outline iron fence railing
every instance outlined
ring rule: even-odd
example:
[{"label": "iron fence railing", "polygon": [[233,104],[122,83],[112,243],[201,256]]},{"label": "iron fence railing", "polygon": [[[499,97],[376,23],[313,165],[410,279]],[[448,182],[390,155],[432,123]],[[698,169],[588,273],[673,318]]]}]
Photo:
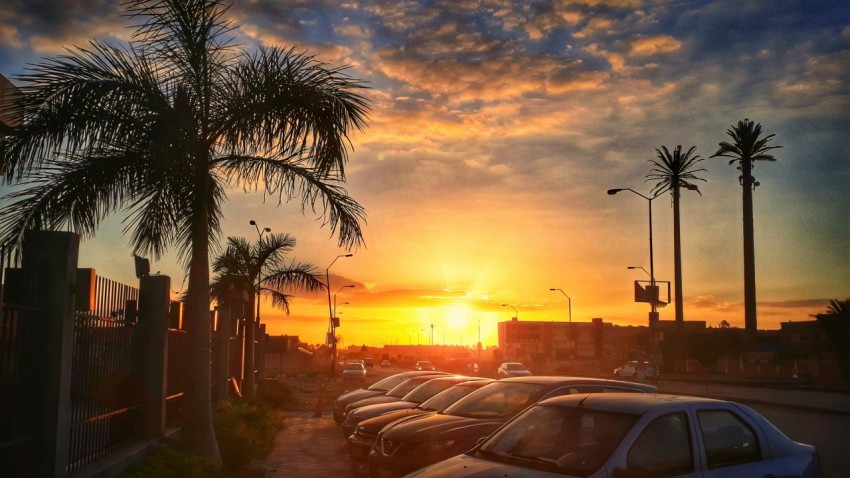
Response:
[{"label": "iron fence railing", "polygon": [[139,385],[135,378],[137,374],[137,329],[136,324],[116,319],[78,313],[75,320],[71,382],[71,415],[68,472],[74,472],[121,448],[131,442],[137,429],[141,406],[137,401]]}]

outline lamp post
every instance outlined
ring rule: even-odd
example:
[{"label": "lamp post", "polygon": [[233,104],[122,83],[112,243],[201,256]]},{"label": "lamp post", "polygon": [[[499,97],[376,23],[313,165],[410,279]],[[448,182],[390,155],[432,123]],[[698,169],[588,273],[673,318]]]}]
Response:
[{"label": "lamp post", "polygon": [[640,269],[644,271],[647,275],[651,277],[651,275],[646,269],[641,266],[627,266],[627,269],[631,270]]},{"label": "lamp post", "polygon": [[[657,311],[658,299],[658,295],[654,272],[653,228],[652,227],[652,201],[661,195],[660,193],[650,197],[644,195],[630,188],[617,188],[607,190],[607,195],[614,195],[622,191],[629,191],[648,201],[649,244],[650,262],[650,268],[649,272],[652,294],[650,298],[651,308],[649,316],[650,341],[653,355],[658,352],[657,348],[659,344],[659,315]],[[630,268],[635,267],[644,268],[637,266],[631,266]]]},{"label": "lamp post", "polygon": [[[342,287],[336,292],[334,293],[333,298],[333,314],[332,314],[335,318],[337,315],[337,302],[336,297],[339,292],[346,288],[353,288],[356,286],[352,284],[350,285],[346,285]],[[350,302],[345,302],[342,304],[347,304]]]},{"label": "lamp post", "polygon": [[512,308],[515,312],[515,316],[514,318],[518,320],[518,311],[513,305],[507,304],[502,304],[502,307],[508,307]]},{"label": "lamp post", "polygon": [[561,292],[564,296],[568,298],[569,316],[569,320],[570,324],[572,322],[571,303],[571,299],[562,289],[558,288],[550,288],[550,291],[557,291]]},{"label": "lamp post", "polygon": [[344,257],[351,257],[354,255],[350,253],[348,254],[342,254],[337,256],[329,265],[326,269],[326,285],[328,297],[329,317],[329,326],[330,340],[332,348],[332,362],[331,364],[332,380],[335,380],[335,370],[337,358],[337,348],[335,332],[334,315],[334,310],[332,309],[330,287],[329,270],[338,259]]},{"label": "lamp post", "polygon": [[[253,398],[255,395],[255,351],[256,333],[259,327],[260,321],[260,308],[262,273],[262,263],[259,257],[257,257],[257,275],[255,297],[256,307],[254,321],[250,324],[246,323],[245,340],[246,346],[244,350],[243,364],[244,370],[244,380],[243,387],[248,398]],[[265,233],[270,233],[271,229],[267,227],[261,229],[255,220],[250,220],[249,224],[254,226],[258,235],[258,249]]]}]

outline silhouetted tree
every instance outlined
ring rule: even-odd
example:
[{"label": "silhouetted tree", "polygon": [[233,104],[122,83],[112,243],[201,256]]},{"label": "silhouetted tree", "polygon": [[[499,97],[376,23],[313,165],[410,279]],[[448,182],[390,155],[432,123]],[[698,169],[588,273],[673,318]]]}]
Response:
[{"label": "silhouetted tree", "polygon": [[240,291],[250,291],[246,316],[254,327],[246,326],[245,379],[243,387],[246,398],[254,398],[256,384],[254,375],[255,331],[259,324],[259,318],[256,314],[257,308],[257,293],[270,299],[272,306],[283,310],[289,315],[290,300],[294,297],[285,292],[292,290],[317,291],[325,288],[325,284],[315,276],[320,273],[313,264],[287,261],[287,256],[296,244],[296,239],[288,234],[271,233],[262,237],[255,244],[249,244],[245,238],[237,237],[229,237],[225,251],[213,260],[212,269],[216,275],[210,283],[211,296],[220,302],[225,301],[232,287]]},{"label": "silhouetted tree", "polygon": [[697,191],[701,195],[697,186],[692,181],[705,181],[704,179],[697,177],[695,173],[707,171],[701,168],[696,169],[696,164],[704,160],[694,153],[697,147],[692,147],[683,154],[681,145],[677,145],[672,153],[664,146],[655,150],[657,154],[657,160],[648,160],[653,166],[650,172],[646,177],[646,181],[657,181],[652,191],[652,197],[667,191],[671,192],[672,198],[674,225],[674,261],[675,315],[677,330],[681,331],[684,319],[683,302],[682,269],[680,230],[680,188]]},{"label": "silhouetted tree", "polygon": [[850,298],[842,300],[831,300],[826,312],[814,315],[818,323],[833,346],[843,378],[850,383],[850,348],[847,347],[850,342]]},{"label": "silhouetted tree", "polygon": [[732,143],[723,142],[719,143],[719,150],[711,157],[722,157],[731,158],[728,164],[738,163],[738,169],[741,173],[739,180],[743,189],[743,230],[745,305],[745,328],[748,332],[755,333],[757,329],[756,292],[754,245],[753,210],[753,191],[759,184],[752,175],[752,171],[755,161],[776,161],[775,157],[767,152],[782,146],[767,146],[775,135],[771,134],[762,137],[762,126],[748,119],[744,119],[727,130],[727,134],[733,139]]},{"label": "silhouetted tree", "polygon": [[136,24],[132,43],[123,47],[97,41],[32,66],[20,77],[22,96],[6,111],[25,120],[0,142],[0,166],[7,182],[18,183],[0,217],[0,234],[5,240],[19,241],[25,229],[65,229],[92,237],[103,217],[123,210],[135,253],[159,258],[169,246],[176,246],[188,274],[186,301],[187,347],[182,445],[221,464],[212,423],[210,392],[209,250],[220,231],[223,202],[229,185],[277,196],[279,203],[300,197],[302,209],[317,209],[342,248],[355,248],[362,243],[360,222],[366,214],[342,187],[351,131],[363,129],[368,108],[367,100],[356,92],[364,87],[337,68],[331,68],[291,49],[259,47],[252,55],[232,46],[228,32],[234,27],[225,19],[228,6],[218,0],[126,0],[128,15]]}]

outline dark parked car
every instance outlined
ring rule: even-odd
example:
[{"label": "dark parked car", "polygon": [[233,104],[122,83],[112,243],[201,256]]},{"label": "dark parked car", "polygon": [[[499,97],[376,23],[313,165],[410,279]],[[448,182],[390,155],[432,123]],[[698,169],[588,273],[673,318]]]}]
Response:
[{"label": "dark parked car", "polygon": [[754,410],[736,403],[702,398],[664,395],[610,394],[595,394],[552,398],[529,408],[489,437],[471,451],[412,473],[408,478],[467,478],[483,476],[538,477],[571,476],[593,478],[665,477],[674,478],[725,478],[756,477],[821,478],[822,471],[815,447],[793,442]]},{"label": "dark parked car", "polygon": [[502,379],[484,386],[445,409],[442,413],[415,417],[392,423],[381,430],[369,455],[369,473],[372,478],[397,477],[409,472],[470,450],[480,438],[487,436],[512,417],[526,408],[543,399],[564,395],[609,392],[639,392],[654,393],[658,390],[652,385],[611,380],[576,377],[544,376],[529,376]]},{"label": "dark parked car", "polygon": [[345,418],[342,424],[342,431],[346,438],[353,432],[357,423],[365,418],[369,418],[403,408],[411,408],[438,393],[458,383],[476,379],[472,377],[449,375],[435,375],[431,374],[409,378],[382,396],[371,397],[351,403],[346,407]]},{"label": "dark parked car", "polygon": [[414,376],[426,374],[440,374],[441,372],[408,371],[392,375],[377,382],[366,388],[362,388],[343,393],[335,400],[333,408],[333,418],[337,423],[341,423],[344,419],[344,412],[347,405],[355,401],[372,396],[384,395],[393,388],[409,378]]},{"label": "dark parked car", "polygon": [[368,464],[368,455],[380,430],[390,423],[409,417],[440,412],[475,390],[493,381],[491,378],[482,380],[468,381],[457,384],[412,408],[403,409],[363,420],[358,423],[353,434],[348,437],[348,448],[350,456],[357,466]]}]

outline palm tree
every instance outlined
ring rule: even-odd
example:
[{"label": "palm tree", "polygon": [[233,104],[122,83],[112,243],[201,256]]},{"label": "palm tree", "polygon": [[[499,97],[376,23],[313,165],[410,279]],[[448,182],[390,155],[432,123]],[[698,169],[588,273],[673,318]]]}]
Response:
[{"label": "palm tree", "polygon": [[250,291],[247,310],[247,318],[252,326],[246,326],[245,377],[243,388],[247,398],[255,398],[254,357],[255,332],[259,324],[259,318],[255,315],[257,305],[255,301],[258,294],[270,297],[272,306],[284,310],[288,316],[290,303],[293,297],[285,292],[292,289],[310,291],[324,290],[325,284],[315,276],[320,272],[311,264],[292,261],[287,262],[286,257],[296,245],[296,239],[288,234],[268,234],[259,239],[257,243],[249,244],[246,239],[239,237],[229,237],[226,250],[213,261],[212,268],[216,275],[210,284],[211,296],[220,303],[225,302],[232,290],[241,291]]},{"label": "palm tree", "polygon": [[703,168],[695,169],[695,165],[704,159],[694,154],[696,147],[692,147],[683,154],[681,145],[677,145],[672,153],[663,145],[660,149],[656,148],[657,160],[648,160],[652,165],[650,172],[646,177],[646,181],[657,181],[652,191],[652,197],[656,196],[667,191],[671,191],[672,197],[674,225],[674,269],[675,297],[675,317],[678,331],[681,331],[684,319],[683,307],[682,270],[680,235],[680,189],[683,187],[689,190],[695,190],[701,195],[697,186],[691,181],[706,181],[696,176],[696,173],[707,171]]},{"label": "palm tree", "polygon": [[813,314],[817,321],[833,346],[834,351],[837,357],[839,368],[845,380],[850,382],[850,350],[847,346],[850,341],[850,298],[842,300],[831,300],[826,312],[827,313]]},{"label": "palm tree", "polygon": [[738,168],[741,172],[739,179],[743,189],[743,217],[745,301],[745,329],[751,333],[755,333],[757,328],[755,270],[753,214],[753,190],[759,184],[752,175],[754,161],[776,161],[775,157],[767,152],[782,146],[767,146],[774,137],[773,133],[762,138],[762,126],[746,118],[727,130],[727,134],[733,139],[732,143],[723,142],[719,143],[719,149],[712,157],[722,157],[731,158],[728,164],[738,163]]},{"label": "palm tree", "polygon": [[209,253],[219,234],[227,187],[260,190],[281,202],[300,197],[302,210],[317,211],[343,248],[352,249],[362,244],[361,225],[366,211],[342,189],[351,133],[364,128],[369,102],[358,93],[364,86],[341,71],[291,49],[259,47],[252,55],[234,47],[228,34],[232,27],[224,18],[228,7],[219,0],[127,0],[128,16],[136,23],[133,41],[127,46],[114,46],[97,41],[32,66],[20,77],[22,95],[7,112],[25,121],[0,142],[0,165],[6,181],[18,184],[0,214],[0,240],[20,241],[25,229],[66,229],[90,238],[107,214],[125,212],[125,232],[130,232],[133,252],[158,258],[172,245],[189,273],[186,299],[187,349],[182,446],[221,463],[212,423],[210,392]]}]

